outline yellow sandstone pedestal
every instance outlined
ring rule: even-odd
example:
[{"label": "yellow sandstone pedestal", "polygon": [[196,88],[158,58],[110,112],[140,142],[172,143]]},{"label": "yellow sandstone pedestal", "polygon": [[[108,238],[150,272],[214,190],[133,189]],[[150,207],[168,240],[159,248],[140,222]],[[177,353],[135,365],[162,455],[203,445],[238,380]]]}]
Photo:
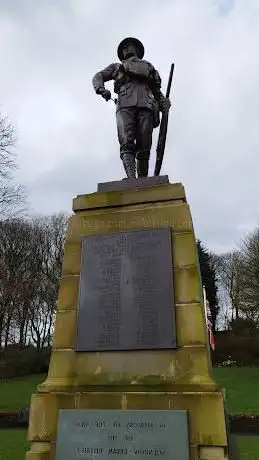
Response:
[{"label": "yellow sandstone pedestal", "polygon": [[[189,427],[190,460],[222,460],[228,458],[226,429],[224,416],[223,395],[213,379],[203,305],[202,290],[197,251],[190,210],[187,203],[183,186],[177,183],[159,185],[147,188],[109,192],[98,192],[87,195],[81,195],[74,199],[73,206],[74,214],[70,219],[65,247],[62,275],[60,285],[55,334],[48,376],[45,382],[38,386],[37,392],[32,396],[29,427],[29,437],[31,448],[26,457],[27,460],[54,460],[58,415],[59,409],[141,409],[164,410],[184,409],[188,411]],[[177,350],[103,352],[84,352],[76,353],[73,349],[75,341],[81,254],[81,237],[85,236],[160,227],[171,227],[172,233],[173,268],[176,312]]]}]

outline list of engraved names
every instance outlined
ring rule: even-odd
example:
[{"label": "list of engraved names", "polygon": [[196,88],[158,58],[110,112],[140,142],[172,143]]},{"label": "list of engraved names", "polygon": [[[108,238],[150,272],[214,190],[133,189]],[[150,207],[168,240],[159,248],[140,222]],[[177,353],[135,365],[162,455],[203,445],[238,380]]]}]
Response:
[{"label": "list of engraved names", "polygon": [[78,322],[77,351],[167,348],[175,348],[174,327],[173,278],[172,269],[171,238],[169,229],[146,230],[85,237],[83,241],[82,256],[82,266],[80,280],[80,295]]}]

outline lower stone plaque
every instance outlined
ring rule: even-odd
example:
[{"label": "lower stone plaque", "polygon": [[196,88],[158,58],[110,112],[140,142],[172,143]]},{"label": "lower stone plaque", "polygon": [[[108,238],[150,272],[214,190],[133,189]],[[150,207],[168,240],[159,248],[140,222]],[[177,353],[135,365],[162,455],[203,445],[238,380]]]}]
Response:
[{"label": "lower stone plaque", "polygon": [[84,237],[82,244],[82,260],[80,278],[79,308],[77,326],[76,351],[93,351],[176,348],[175,319],[175,308],[174,304],[171,235],[169,228],[158,228],[138,231],[122,232]]},{"label": "lower stone plaque", "polygon": [[187,411],[182,410],[68,410],[60,410],[59,416],[56,455],[56,460],[78,460],[82,459],[93,460],[121,459],[125,460],[153,458],[167,460],[189,460],[189,445],[188,432]]}]

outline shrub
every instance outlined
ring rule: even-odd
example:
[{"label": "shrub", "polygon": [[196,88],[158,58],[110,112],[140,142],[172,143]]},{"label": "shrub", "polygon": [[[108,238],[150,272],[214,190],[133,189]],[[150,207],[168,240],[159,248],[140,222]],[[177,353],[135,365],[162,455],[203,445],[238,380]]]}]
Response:
[{"label": "shrub", "polygon": [[16,345],[14,346],[10,346],[0,351],[0,378],[3,379],[22,376],[33,374],[42,373],[47,373],[48,369],[49,362],[50,356],[50,348],[39,349],[39,350],[32,346],[22,347]]},{"label": "shrub", "polygon": [[259,335],[259,332],[257,326],[255,322],[249,319],[237,318],[232,321],[230,325],[232,333],[235,335],[248,337],[252,336],[256,336]]},{"label": "shrub", "polygon": [[248,335],[237,335],[232,332],[228,334],[216,336],[216,347],[215,352],[212,353],[212,361],[214,365],[223,365],[250,366],[259,366],[259,335],[246,336]]}]

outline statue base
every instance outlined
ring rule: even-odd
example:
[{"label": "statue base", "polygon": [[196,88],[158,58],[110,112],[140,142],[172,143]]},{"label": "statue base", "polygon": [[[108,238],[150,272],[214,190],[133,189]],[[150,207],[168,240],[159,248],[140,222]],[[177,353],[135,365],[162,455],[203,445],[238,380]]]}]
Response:
[{"label": "statue base", "polygon": [[153,176],[133,179],[129,178],[125,178],[121,181],[115,181],[103,183],[99,183],[98,186],[97,191],[100,192],[110,191],[123,190],[135,189],[151,187],[164,184],[169,184],[169,179],[167,175],[163,176]]},{"label": "statue base", "polygon": [[[55,460],[56,444],[59,409],[144,410],[188,410],[190,460],[227,460],[228,454],[223,395],[213,378],[203,302],[201,281],[196,243],[190,211],[182,185],[165,182],[155,186],[119,189],[108,191],[109,185],[99,184],[98,189],[104,190],[91,194],[78,196],[73,202],[74,214],[69,221],[60,286],[53,347],[47,379],[39,386],[31,401],[29,428],[29,438],[32,447],[26,456],[26,460]],[[175,321],[176,325],[177,349],[75,352],[77,330],[78,302],[82,252],[81,239],[86,236],[114,234],[136,230],[166,228],[171,229],[171,252],[173,265]],[[142,182],[150,183],[155,178],[145,178]]]}]

